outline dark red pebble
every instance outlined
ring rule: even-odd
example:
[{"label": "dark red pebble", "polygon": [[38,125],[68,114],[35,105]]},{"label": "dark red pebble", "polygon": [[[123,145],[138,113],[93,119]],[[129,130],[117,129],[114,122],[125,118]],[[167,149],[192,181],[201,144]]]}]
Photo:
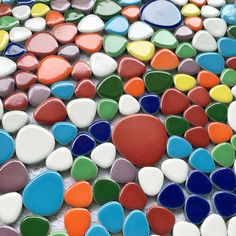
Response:
[{"label": "dark red pebble", "polygon": [[18,68],[23,70],[32,71],[37,69],[38,65],[38,60],[34,54],[30,53],[25,53],[27,54],[24,54],[18,59],[16,63]]},{"label": "dark red pebble", "polygon": [[83,60],[79,60],[75,62],[72,67],[72,73],[71,71],[72,78],[76,81],[83,79],[89,79],[91,77],[92,73],[90,66],[84,61]]},{"label": "dark red pebble", "polygon": [[228,58],[226,61],[226,65],[230,68],[236,70],[236,57],[230,57],[232,58]]},{"label": "dark red pebble", "polygon": [[89,79],[86,79],[82,80],[76,83],[75,90],[74,92],[76,97],[81,98],[94,98],[96,94],[96,89],[93,82]]},{"label": "dark red pebble", "polygon": [[4,99],[3,104],[5,109],[8,110],[26,110],[28,107],[28,100],[27,95],[23,92],[14,92]]},{"label": "dark red pebble", "polygon": [[0,17],[6,16],[10,16],[11,14],[12,7],[8,4],[6,4],[2,3],[1,5],[0,3]]},{"label": "dark red pebble", "polygon": [[208,105],[209,105],[210,101],[211,101],[210,96],[208,92],[205,88],[199,86],[197,87],[196,87],[189,91],[188,94],[189,99],[194,103],[200,106],[205,107]]},{"label": "dark red pebble", "polygon": [[15,82],[18,89],[22,90],[26,90],[30,88],[31,86],[37,82],[37,77],[34,73],[26,71],[18,71],[15,75]]}]

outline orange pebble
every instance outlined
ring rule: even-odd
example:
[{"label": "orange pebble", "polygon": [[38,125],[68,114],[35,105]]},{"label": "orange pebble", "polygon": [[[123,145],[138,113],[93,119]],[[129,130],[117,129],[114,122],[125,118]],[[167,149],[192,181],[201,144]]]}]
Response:
[{"label": "orange pebble", "polygon": [[64,17],[60,12],[56,11],[51,11],[47,14],[46,19],[46,24],[50,27],[52,28],[53,27],[56,25],[64,22]]},{"label": "orange pebble", "polygon": [[201,7],[206,4],[206,0],[190,0],[190,2],[200,7]]},{"label": "orange pebble", "polygon": [[134,77],[130,79],[124,84],[124,90],[126,94],[130,94],[131,96],[138,97],[144,94],[145,88],[144,82],[141,78],[137,77]]},{"label": "orange pebble", "polygon": [[66,203],[71,206],[76,207],[88,207],[92,202],[93,197],[92,193],[92,189],[89,183],[85,181],[80,181],[70,186],[66,191],[64,197]]},{"label": "orange pebble", "polygon": [[202,29],[203,25],[203,22],[201,18],[197,16],[193,16],[185,18],[185,22],[186,26],[187,26],[194,31],[198,31]]},{"label": "orange pebble", "polygon": [[84,51],[88,53],[94,53],[100,51],[100,50],[102,46],[102,40],[103,40],[102,36],[96,33],[84,33],[86,34],[81,34],[76,37],[75,42],[78,47]]},{"label": "orange pebble", "polygon": [[218,76],[213,73],[212,72],[203,70],[198,73],[197,78],[199,85],[206,88],[206,89],[210,89],[219,84],[220,82],[220,80]]},{"label": "orange pebble", "polygon": [[152,67],[157,70],[171,70],[177,68],[179,64],[179,60],[177,56],[171,50],[167,49],[161,49],[157,51],[153,57],[150,64],[151,64]]},{"label": "orange pebble", "polygon": [[132,21],[136,21],[139,17],[140,11],[139,7],[135,6],[126,6],[128,7],[124,7],[122,10],[122,15],[128,19],[128,20]]},{"label": "orange pebble", "polygon": [[90,213],[87,209],[81,208],[75,208],[67,210],[64,216],[64,224],[69,236],[84,236],[90,225]]},{"label": "orange pebble", "polygon": [[223,123],[217,122],[213,122],[209,124],[208,129],[208,133],[210,138],[212,142],[216,143],[216,144],[228,141],[231,137],[232,137],[233,133],[232,129],[227,125]]}]

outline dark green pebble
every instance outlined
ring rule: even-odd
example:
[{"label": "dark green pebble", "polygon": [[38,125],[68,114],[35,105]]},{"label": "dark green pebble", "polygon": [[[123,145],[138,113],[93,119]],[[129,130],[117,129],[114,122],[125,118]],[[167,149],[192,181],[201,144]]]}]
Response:
[{"label": "dark green pebble", "polygon": [[226,120],[227,116],[227,106],[225,104],[221,103],[213,103],[209,105],[208,105],[205,110],[206,113],[209,119],[212,121],[220,122],[224,122]]},{"label": "dark green pebble", "polygon": [[174,116],[169,116],[165,121],[165,126],[167,131],[169,135],[182,135],[189,128],[189,124],[187,120],[184,118],[180,116],[178,116],[172,115]]},{"label": "dark green pebble", "polygon": [[84,13],[78,10],[72,9],[68,9],[65,13],[64,15],[65,21],[66,22],[78,23],[84,16]]}]

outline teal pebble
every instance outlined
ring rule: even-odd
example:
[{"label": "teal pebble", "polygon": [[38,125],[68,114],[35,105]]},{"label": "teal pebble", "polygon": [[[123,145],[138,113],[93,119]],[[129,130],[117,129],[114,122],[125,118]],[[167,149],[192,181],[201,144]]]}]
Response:
[{"label": "teal pebble", "polygon": [[55,214],[61,207],[63,203],[64,191],[63,179],[60,174],[54,171],[45,171],[40,174],[30,181],[26,186],[23,191],[22,197],[25,208],[34,214],[37,214],[43,216],[50,216]]},{"label": "teal pebble", "polygon": [[100,208],[98,214],[98,218],[101,223],[106,229],[112,233],[118,233],[122,228],[124,220],[124,212],[123,208],[120,203],[113,201],[114,202],[109,202],[104,205],[101,207]]},{"label": "teal pebble", "polygon": [[192,146],[188,141],[181,137],[177,136],[172,136],[168,139],[167,146],[167,153],[170,157],[175,158],[183,158],[187,157],[191,154],[193,150]]},{"label": "teal pebble", "polygon": [[137,6],[141,5],[142,1],[140,0],[120,0],[120,4],[123,6],[132,6],[136,5]]},{"label": "teal pebble", "polygon": [[85,235],[86,236],[110,236],[110,235],[106,229],[102,226],[98,225],[92,225],[87,231]]},{"label": "teal pebble", "polygon": [[14,153],[14,141],[12,137],[5,131],[1,129],[0,130],[0,164],[2,164],[9,160],[12,156]]},{"label": "teal pebble", "polygon": [[221,55],[225,57],[231,57],[236,56],[236,40],[234,39],[229,38],[225,37],[218,39],[218,50]]},{"label": "teal pebble", "polygon": [[54,96],[64,100],[68,100],[73,96],[74,90],[74,83],[70,81],[61,81],[54,83],[51,87],[51,91]]},{"label": "teal pebble", "polygon": [[105,30],[109,33],[118,35],[122,35],[122,36],[127,34],[128,32],[129,24],[128,19],[122,16],[115,16],[108,21],[105,26]]},{"label": "teal pebble", "polygon": [[193,151],[189,158],[189,162],[192,167],[205,173],[210,173],[215,169],[215,165],[214,161],[209,153],[206,149],[202,148],[197,148],[194,152]]},{"label": "teal pebble", "polygon": [[138,210],[133,210],[135,211],[131,211],[126,218],[123,228],[123,235],[126,236],[148,236],[150,233],[149,225],[145,215],[142,211]]},{"label": "teal pebble", "polygon": [[77,127],[73,124],[69,122],[58,122],[54,124],[52,128],[52,133],[54,137],[57,142],[63,145],[67,145],[76,137],[77,131]]},{"label": "teal pebble", "polygon": [[236,4],[225,4],[221,9],[221,18],[223,18],[228,24],[235,25],[236,23]]}]

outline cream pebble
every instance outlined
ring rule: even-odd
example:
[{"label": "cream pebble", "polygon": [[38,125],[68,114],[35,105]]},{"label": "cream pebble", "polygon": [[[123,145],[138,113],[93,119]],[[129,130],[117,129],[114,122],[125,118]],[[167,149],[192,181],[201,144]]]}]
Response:
[{"label": "cream pebble", "polygon": [[126,95],[122,95],[119,100],[119,110],[122,115],[131,115],[139,112],[140,108],[140,105],[138,101],[133,97],[131,95],[125,94]]}]

